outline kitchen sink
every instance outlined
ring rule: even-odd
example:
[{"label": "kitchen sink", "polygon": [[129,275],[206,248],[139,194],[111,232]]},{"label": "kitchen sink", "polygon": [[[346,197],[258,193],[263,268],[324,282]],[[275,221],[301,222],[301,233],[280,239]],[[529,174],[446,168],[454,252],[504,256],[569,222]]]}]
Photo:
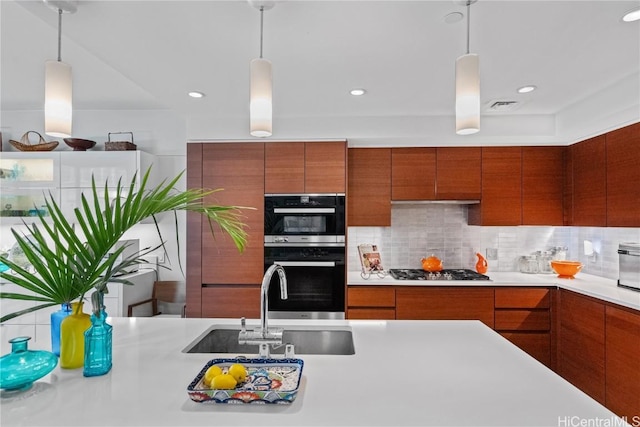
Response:
[{"label": "kitchen sink", "polygon": [[[271,354],[284,354],[285,344],[294,344],[296,355],[354,355],[355,351],[352,332],[350,327],[325,327],[303,326],[284,326],[283,345],[276,348],[271,347]],[[258,345],[239,344],[238,339],[240,328],[231,327],[227,325],[213,325],[181,351],[187,353],[222,353],[245,354],[258,354]]]}]

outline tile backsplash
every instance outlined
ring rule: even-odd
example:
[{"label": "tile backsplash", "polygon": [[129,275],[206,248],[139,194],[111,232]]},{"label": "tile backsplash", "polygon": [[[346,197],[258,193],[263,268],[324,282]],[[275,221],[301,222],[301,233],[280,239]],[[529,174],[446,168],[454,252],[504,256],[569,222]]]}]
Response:
[{"label": "tile backsplash", "polygon": [[[467,224],[467,206],[451,204],[400,204],[392,206],[392,227],[348,227],[348,269],[355,272],[360,269],[357,246],[362,243],[378,244],[384,268],[421,268],[421,258],[434,254],[442,260],[445,268],[474,268],[477,260],[475,253],[479,252],[486,257],[488,248],[497,249],[497,260],[488,260],[490,271],[518,271],[517,261],[520,256],[552,247],[561,246],[568,248],[567,259],[581,261],[584,265],[582,272],[613,279],[618,279],[618,243],[623,242],[640,242],[640,228],[534,226],[471,226]],[[595,258],[584,255],[583,244],[585,239],[591,241],[596,252]]]}]

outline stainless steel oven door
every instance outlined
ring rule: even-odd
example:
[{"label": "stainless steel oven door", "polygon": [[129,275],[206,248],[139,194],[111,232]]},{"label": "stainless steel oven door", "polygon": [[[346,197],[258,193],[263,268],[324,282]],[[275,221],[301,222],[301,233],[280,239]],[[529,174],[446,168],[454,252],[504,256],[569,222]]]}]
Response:
[{"label": "stainless steel oven door", "polygon": [[288,299],[283,301],[280,297],[280,290],[276,279],[269,285],[269,317],[273,318],[324,319],[345,319],[345,264],[344,260],[345,248],[337,246],[329,247],[278,247],[265,247],[265,269],[275,263],[283,266],[287,277]]}]

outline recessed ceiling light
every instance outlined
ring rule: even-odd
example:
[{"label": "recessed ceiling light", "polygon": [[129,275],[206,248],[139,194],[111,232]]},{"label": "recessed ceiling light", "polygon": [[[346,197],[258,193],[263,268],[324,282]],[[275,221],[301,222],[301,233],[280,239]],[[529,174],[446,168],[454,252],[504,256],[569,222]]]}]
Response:
[{"label": "recessed ceiling light", "polygon": [[534,85],[529,85],[518,88],[517,91],[519,93],[528,93],[533,91],[537,89],[538,88]]},{"label": "recessed ceiling light", "polygon": [[196,91],[192,91],[188,93],[189,96],[193,98],[202,98],[206,95],[204,93]]},{"label": "recessed ceiling light", "polygon": [[444,16],[444,22],[450,24],[458,22],[462,20],[464,16],[462,13],[458,12],[452,12]]},{"label": "recessed ceiling light", "polygon": [[366,92],[366,90],[361,88],[355,88],[357,89],[352,89],[350,92],[351,95],[356,96],[361,96],[365,94]]},{"label": "recessed ceiling light", "polygon": [[625,22],[632,22],[640,20],[640,8],[638,8],[628,12],[623,16],[622,20]]}]

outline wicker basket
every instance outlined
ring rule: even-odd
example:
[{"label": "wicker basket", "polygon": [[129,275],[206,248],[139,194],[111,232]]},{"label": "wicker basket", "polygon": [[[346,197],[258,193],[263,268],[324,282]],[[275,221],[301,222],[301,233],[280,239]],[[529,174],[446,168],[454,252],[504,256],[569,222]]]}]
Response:
[{"label": "wicker basket", "polygon": [[[105,144],[105,151],[117,151],[136,150],[137,146],[133,142],[133,132],[112,132],[108,134],[108,140]],[[111,136],[116,134],[129,134],[131,138],[131,141],[111,141]]]},{"label": "wicker basket", "polygon": [[[33,131],[28,131],[22,136],[20,141],[10,140],[10,144],[20,151],[28,151],[32,152],[45,151],[50,151],[54,149],[58,146],[59,142],[55,141],[46,142],[40,133]],[[32,144],[29,139],[29,134],[35,133],[39,138],[38,144]]]}]

